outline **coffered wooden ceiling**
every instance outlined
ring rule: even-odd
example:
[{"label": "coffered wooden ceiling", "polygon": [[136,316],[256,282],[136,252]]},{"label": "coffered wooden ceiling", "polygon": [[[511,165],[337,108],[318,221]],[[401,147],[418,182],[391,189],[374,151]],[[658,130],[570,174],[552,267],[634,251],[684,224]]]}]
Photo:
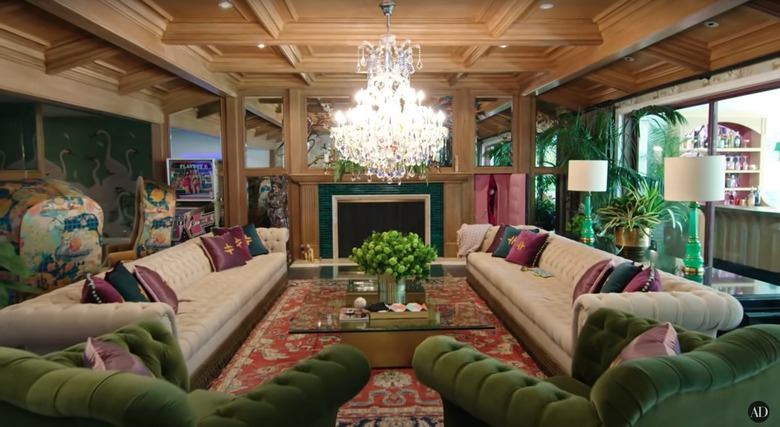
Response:
[{"label": "coffered wooden ceiling", "polygon": [[[386,29],[378,0],[230,0],[231,8],[221,8],[217,0],[0,0],[0,56],[55,74],[160,103],[169,113],[211,101],[218,95],[234,95],[247,91],[284,88],[353,88],[364,84],[365,75],[356,73],[357,47],[365,39],[375,44]],[[780,53],[780,0],[397,0],[390,29],[399,39],[421,44],[423,67],[411,77],[414,87],[442,90],[451,88],[510,89],[573,108],[589,106],[748,61]]]}]

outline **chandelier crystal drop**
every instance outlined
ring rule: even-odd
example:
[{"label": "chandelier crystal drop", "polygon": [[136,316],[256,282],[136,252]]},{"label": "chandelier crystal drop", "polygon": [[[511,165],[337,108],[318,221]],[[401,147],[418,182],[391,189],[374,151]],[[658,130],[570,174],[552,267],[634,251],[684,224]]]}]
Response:
[{"label": "chandelier crystal drop", "polygon": [[378,46],[365,41],[358,48],[358,72],[365,68],[368,80],[366,89],[360,90],[355,97],[357,105],[345,113],[338,111],[335,116],[337,126],[331,127],[331,136],[342,159],[353,162],[363,167],[369,180],[373,177],[390,182],[400,181],[418,175],[423,179],[427,174],[428,166],[435,162],[444,145],[449,130],[444,125],[444,114],[423,105],[424,95],[422,91],[417,92],[410,86],[410,77],[415,71],[413,50],[417,50],[417,69],[422,67],[419,45],[414,45],[408,40],[396,45],[396,37],[390,33],[390,17],[394,8],[393,1],[384,1],[380,5],[386,18],[387,33],[382,37]]}]

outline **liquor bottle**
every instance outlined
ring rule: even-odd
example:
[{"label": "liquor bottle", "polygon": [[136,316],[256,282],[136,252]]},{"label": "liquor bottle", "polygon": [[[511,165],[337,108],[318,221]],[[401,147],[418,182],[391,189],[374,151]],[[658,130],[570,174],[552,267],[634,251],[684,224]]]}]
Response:
[{"label": "liquor bottle", "polygon": [[759,187],[755,187],[754,200],[754,205],[759,207],[761,200],[759,188]]},{"label": "liquor bottle", "polygon": [[734,143],[733,141],[734,147],[735,148],[740,148],[741,144],[741,139],[739,134],[736,134],[734,137]]}]

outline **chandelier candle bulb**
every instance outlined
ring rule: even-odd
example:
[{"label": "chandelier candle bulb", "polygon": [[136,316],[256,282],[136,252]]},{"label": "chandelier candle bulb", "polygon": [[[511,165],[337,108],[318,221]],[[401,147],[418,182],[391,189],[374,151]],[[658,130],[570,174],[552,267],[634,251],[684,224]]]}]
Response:
[{"label": "chandelier candle bulb", "polygon": [[390,183],[417,176],[424,179],[427,175],[428,166],[436,162],[449,131],[444,125],[445,117],[441,111],[436,112],[423,104],[426,94],[411,87],[409,78],[415,71],[413,60],[415,48],[418,54],[416,68],[421,68],[420,46],[407,41],[397,45],[395,36],[390,33],[390,16],[394,8],[393,1],[385,1],[379,4],[386,18],[387,32],[376,46],[365,40],[358,48],[358,71],[365,68],[368,79],[366,88],[359,91],[355,96],[356,106],[344,113],[337,112],[334,119],[338,124],[330,129],[339,157],[362,166],[369,180],[374,177]]}]

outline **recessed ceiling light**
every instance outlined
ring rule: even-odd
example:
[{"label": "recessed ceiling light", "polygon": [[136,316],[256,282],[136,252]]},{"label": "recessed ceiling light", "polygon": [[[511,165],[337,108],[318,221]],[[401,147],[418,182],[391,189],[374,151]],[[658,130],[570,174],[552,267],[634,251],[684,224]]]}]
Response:
[{"label": "recessed ceiling light", "polygon": [[634,62],[635,60],[635,58],[631,56],[625,56],[623,59],[624,61],[629,62]]},{"label": "recessed ceiling light", "polygon": [[503,44],[498,46],[503,49],[503,48],[507,48],[508,46],[509,45]]},{"label": "recessed ceiling light", "polygon": [[266,45],[262,43],[259,43],[257,46],[257,47],[262,49],[266,47]]},{"label": "recessed ceiling light", "polygon": [[720,24],[718,22],[714,21],[706,21],[704,24],[704,26],[710,28],[714,28],[719,27]]},{"label": "recessed ceiling light", "polygon": [[553,8],[555,4],[551,3],[543,3],[541,4],[540,4],[539,8],[543,10],[548,10]]},{"label": "recessed ceiling light", "polygon": [[218,6],[223,9],[229,9],[233,7],[232,1],[224,0],[218,3]]}]

